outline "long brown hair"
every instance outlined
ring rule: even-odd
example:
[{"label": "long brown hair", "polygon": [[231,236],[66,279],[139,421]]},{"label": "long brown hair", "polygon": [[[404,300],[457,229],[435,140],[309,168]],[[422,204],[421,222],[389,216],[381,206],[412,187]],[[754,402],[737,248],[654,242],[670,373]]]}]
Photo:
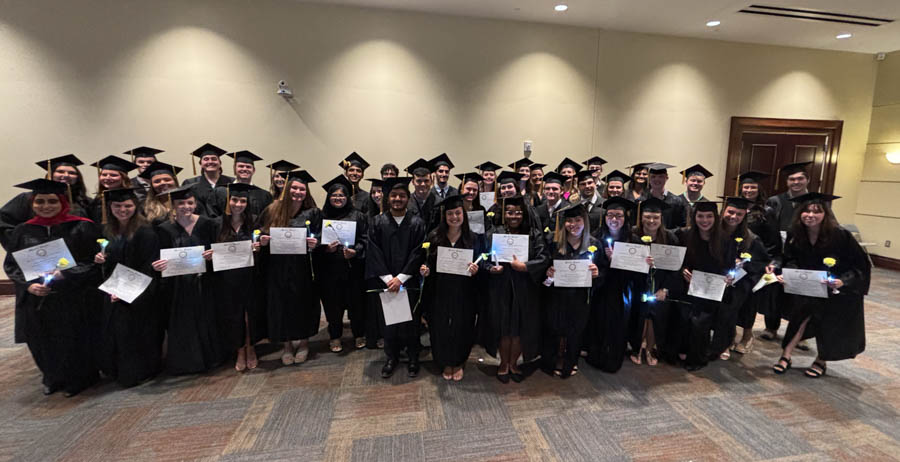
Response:
[{"label": "long brown hair", "polygon": [[637,223],[634,229],[633,233],[639,238],[646,235],[643,226],[642,217],[644,213],[660,213],[660,225],[655,236],[651,236],[654,243],[663,244],[667,244],[667,234],[665,230],[665,225],[662,212],[646,211],[642,210],[640,215],[637,219]]},{"label": "long brown hair", "polygon": [[[123,228],[118,219],[112,218],[108,220],[103,226],[103,233],[107,238],[111,239],[122,236],[130,239],[139,228],[148,224],[148,220],[141,213],[138,201],[133,197],[121,202],[130,201],[135,205],[135,212]],[[112,217],[111,206],[112,201],[107,201],[106,206],[108,208],[107,213]]]},{"label": "long brown hair", "polygon": [[[173,210],[166,194],[157,195],[151,184],[147,191],[147,196],[144,202],[143,208],[144,214],[150,222],[154,221],[161,218],[171,218]],[[162,174],[169,175],[174,181],[176,188],[179,182],[176,175],[167,172]],[[163,200],[160,199],[162,196]]]},{"label": "long brown hair", "polygon": [[825,245],[831,242],[837,235],[840,227],[830,207],[823,202],[815,201],[808,201],[803,203],[800,207],[795,207],[790,228],[793,241],[800,246],[808,248],[812,246],[808,238],[807,228],[802,222],[800,217],[803,212],[810,209],[815,208],[813,211],[824,211],[825,216],[821,224],[817,240],[817,244]]},{"label": "long brown hair", "polygon": [[[122,185],[119,189],[127,189],[132,187],[132,183],[130,178],[125,173],[119,172],[122,177]],[[108,190],[102,183],[98,181],[97,193],[96,193],[95,197],[100,198],[104,191]]]},{"label": "long brown hair", "polygon": [[293,200],[289,197],[291,184],[295,182],[305,185],[307,193],[301,204],[300,211],[316,208],[316,204],[313,198],[308,184],[295,178],[286,180],[284,187],[286,190],[283,194],[284,197],[274,200],[263,212],[265,218],[263,227],[266,232],[272,227],[287,227],[293,217],[292,208]]},{"label": "long brown hair", "polygon": [[687,247],[685,259],[686,264],[694,266],[698,265],[697,249],[704,245],[708,245],[709,253],[713,258],[720,265],[724,263],[724,258],[722,244],[723,239],[725,238],[721,229],[720,216],[717,209],[712,210],[714,217],[714,222],[710,232],[710,236],[708,241],[704,241],[701,237],[699,227],[696,226],[696,217],[698,212],[702,211],[700,207],[694,207],[691,213],[691,225],[687,235],[686,243],[681,243]]}]

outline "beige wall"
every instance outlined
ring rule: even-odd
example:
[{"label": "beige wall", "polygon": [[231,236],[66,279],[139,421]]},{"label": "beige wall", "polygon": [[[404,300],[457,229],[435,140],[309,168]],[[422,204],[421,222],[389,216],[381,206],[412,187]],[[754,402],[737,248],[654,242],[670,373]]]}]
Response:
[{"label": "beige wall", "polygon": [[[877,246],[868,248],[871,253],[892,258],[900,258],[900,209],[896,201],[900,194],[900,165],[889,164],[884,153],[893,152],[900,152],[900,51],[888,54],[885,60],[878,63],[877,82],[874,93],[871,123],[862,178],[859,189],[856,220],[865,241],[877,243]],[[890,248],[883,247],[887,240],[893,241]]]},{"label": "beige wall", "polygon": [[[323,181],[338,173],[337,159],[355,149],[377,166],[389,160],[404,165],[418,157],[448,152],[462,170],[486,159],[508,162],[520,157],[522,140],[534,140],[534,159],[554,164],[566,154],[580,160],[594,153],[609,159],[613,169],[638,161],[657,160],[684,166],[700,161],[717,175],[709,181],[708,193],[721,193],[730,116],[748,116],[845,120],[835,192],[848,198],[834,205],[841,220],[853,221],[869,130],[876,65],[871,55],[721,42],[535,24],[302,4],[291,1],[196,0],[192,1],[87,0],[76,2],[17,0],[4,2],[0,30],[0,137],[3,141],[0,197],[11,197],[13,183],[42,174],[31,161],[70,151],[89,161],[145,143],[168,151],[161,159],[186,166],[186,152],[209,140],[229,150],[250,149],[268,159],[289,158]],[[286,78],[297,96],[290,104],[274,94],[277,80]],[[670,188],[682,192],[676,176]]]}]

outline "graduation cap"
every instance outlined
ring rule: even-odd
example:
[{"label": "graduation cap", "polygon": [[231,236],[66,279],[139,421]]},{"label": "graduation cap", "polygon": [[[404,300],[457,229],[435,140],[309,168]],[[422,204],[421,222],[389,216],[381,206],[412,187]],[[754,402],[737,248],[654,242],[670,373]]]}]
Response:
[{"label": "graduation cap", "polygon": [[532,162],[527,158],[522,158],[508,165],[511,169],[517,170],[521,167],[525,166],[529,167],[531,166],[533,162]]},{"label": "graduation cap", "polygon": [[498,175],[496,180],[498,184],[502,184],[507,182],[512,183],[517,183],[521,180],[521,176],[518,172],[508,171],[503,171]]},{"label": "graduation cap", "polygon": [[762,180],[771,176],[770,174],[758,171],[751,170],[746,172],[742,173],[736,177],[740,184],[753,183],[758,183]]},{"label": "graduation cap", "polygon": [[718,212],[718,207],[720,202],[708,201],[699,201],[694,203],[693,207],[698,211],[707,212]]},{"label": "graduation cap", "polygon": [[40,178],[16,185],[14,187],[30,190],[37,194],[65,194],[68,188],[66,183],[54,181],[44,178]]},{"label": "graduation cap", "polygon": [[455,167],[449,157],[446,153],[442,153],[429,161],[435,170],[441,165],[445,165],[451,169]]},{"label": "graduation cap", "polygon": [[780,175],[784,174],[786,178],[791,175],[801,172],[807,173],[805,168],[814,162],[808,161],[805,162],[799,162],[787,164],[779,168],[776,174],[775,184],[777,185],[780,179]]},{"label": "graduation cap", "polygon": [[379,179],[370,178],[365,180],[371,182],[371,186],[374,187],[382,187],[382,189],[384,185],[384,181],[385,180]]},{"label": "graduation cap", "polygon": [[529,166],[529,167],[532,171],[536,170],[540,170],[543,171],[544,167],[548,166],[546,165],[548,164],[538,163],[534,163]]},{"label": "graduation cap", "polygon": [[498,170],[502,168],[503,167],[495,163],[488,161],[473,167],[483,172],[488,171],[494,171]]},{"label": "graduation cap", "polygon": [[649,212],[661,212],[665,210],[670,208],[670,205],[661,199],[655,197],[651,197],[645,200],[644,200],[639,203],[639,211],[641,210]]},{"label": "graduation cap", "polygon": [[349,193],[353,191],[353,185],[345,175],[341,174],[331,180],[322,185],[323,189],[327,192],[330,193],[333,187],[337,185],[343,185]]},{"label": "graduation cap", "polygon": [[225,215],[231,215],[230,201],[231,197],[249,197],[249,193],[252,191],[262,189],[258,187],[247,183],[234,183],[226,185],[226,200]]},{"label": "graduation cap", "polygon": [[543,181],[545,185],[548,183],[557,183],[563,185],[567,179],[567,178],[563,176],[556,172],[549,172],[543,176]]},{"label": "graduation cap", "polygon": [[637,163],[632,165],[625,167],[629,169],[633,172],[636,170],[641,170],[647,168],[647,166],[651,163],[645,162],[641,163]]},{"label": "graduation cap", "polygon": [[674,165],[667,164],[665,163],[656,162],[652,163],[648,163],[643,165],[643,167],[647,168],[650,174],[667,174],[667,169],[675,167]]},{"label": "graduation cap", "polygon": [[136,192],[139,190],[145,190],[146,188],[142,186],[135,186],[135,187],[104,190],[101,195],[101,224],[106,224],[108,220],[107,202],[123,202],[127,200],[133,200],[136,205],[140,205]]},{"label": "graduation cap", "polygon": [[619,196],[615,196],[608,199],[601,205],[605,210],[615,209],[630,211],[636,207],[635,203],[623,197]]},{"label": "graduation cap", "polygon": [[588,170],[583,170],[578,172],[575,176],[576,177],[578,182],[580,182],[584,181],[588,179],[593,179],[593,175],[592,171]]},{"label": "graduation cap", "polygon": [[316,182],[316,179],[309,174],[306,170],[301,170],[297,171],[293,171],[289,173],[288,177],[288,181],[298,181],[302,183],[307,184]]},{"label": "graduation cap", "polygon": [[363,170],[367,169],[370,165],[364,158],[354,151],[349,154],[349,155],[339,162],[339,166],[345,170],[352,166],[356,166]]},{"label": "graduation cap", "polygon": [[723,199],[725,206],[730,206],[741,209],[749,209],[753,202],[745,198],[738,196],[718,196]]},{"label": "graduation cap", "polygon": [[457,178],[464,184],[468,181],[479,182],[483,181],[483,177],[477,173],[473,172],[465,173],[453,175]]},{"label": "graduation cap", "polygon": [[463,202],[464,200],[462,196],[458,194],[454,194],[446,197],[442,200],[437,205],[441,207],[442,217],[443,220],[443,211],[455,209],[463,206]]},{"label": "graduation cap", "polygon": [[631,181],[631,177],[627,174],[618,170],[614,170],[601,179],[607,183],[611,181],[619,181],[623,183],[623,185]]},{"label": "graduation cap", "polygon": [[598,156],[594,156],[582,162],[582,163],[587,166],[596,165],[602,165],[607,163],[607,161],[602,158]]},{"label": "graduation cap", "polygon": [[163,150],[145,146],[141,146],[124,152],[121,154],[130,154],[133,163],[137,158],[155,158],[157,154],[164,152]]},{"label": "graduation cap", "polygon": [[272,171],[285,172],[289,172],[296,169],[300,168],[300,166],[286,160],[280,160],[266,166]]},{"label": "graduation cap", "polygon": [[579,201],[579,202],[567,204],[557,212],[562,218],[570,218],[574,217],[583,216],[587,213],[587,209],[585,201]]},{"label": "graduation cap", "polygon": [[383,190],[390,191],[396,189],[400,189],[405,190],[408,194],[409,190],[409,184],[412,180],[412,177],[391,177],[383,180]]},{"label": "graduation cap", "polygon": [[576,173],[580,172],[583,168],[579,163],[567,157],[560,162],[560,163],[556,169],[560,174],[564,167],[569,167],[573,168]]},{"label": "graduation cap", "polygon": [[808,192],[808,193],[793,197],[788,200],[795,203],[800,204],[807,202],[829,203],[834,200],[842,198],[839,196],[834,195],[816,192]]},{"label": "graduation cap", "polygon": [[705,178],[709,178],[714,175],[700,164],[696,164],[680,172],[682,175],[682,182],[684,183],[688,177],[697,175],[701,175]]},{"label": "graduation cap", "polygon": [[428,161],[423,158],[420,158],[405,168],[405,171],[408,173],[413,174],[415,170],[420,169],[425,169],[429,174],[433,173],[434,169],[433,165]]},{"label": "graduation cap", "polygon": [[43,168],[47,171],[47,179],[50,179],[52,172],[59,166],[69,166],[76,167],[84,164],[73,154],[64,155],[37,162],[36,165]]},{"label": "graduation cap", "polygon": [[251,152],[247,150],[238,151],[226,154],[228,156],[233,158],[235,163],[239,162],[244,163],[252,164],[256,161],[263,160],[262,158]]},{"label": "graduation cap", "polygon": [[192,185],[186,185],[168,191],[164,194],[168,196],[171,201],[177,200],[181,200],[185,199],[189,197],[195,197]]},{"label": "graduation cap", "polygon": [[114,170],[123,173],[127,173],[132,170],[137,169],[139,166],[129,161],[113,155],[109,155],[91,164],[98,169],[98,177],[101,170]]},{"label": "graduation cap", "polygon": [[182,171],[182,168],[164,162],[156,161],[145,169],[144,171],[138,175],[139,177],[149,181],[153,176],[161,174],[169,174],[176,178],[178,172]]},{"label": "graduation cap", "polygon": [[[210,143],[206,143],[190,153],[191,156],[201,158],[207,155],[214,155],[220,157],[227,152],[226,151]],[[192,159],[191,164],[195,175],[197,174],[196,165]]]}]

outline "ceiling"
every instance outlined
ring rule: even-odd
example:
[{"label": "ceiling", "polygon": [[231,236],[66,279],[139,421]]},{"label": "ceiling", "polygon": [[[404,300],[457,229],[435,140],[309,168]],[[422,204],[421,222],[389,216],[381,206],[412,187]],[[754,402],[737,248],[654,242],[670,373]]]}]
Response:
[{"label": "ceiling", "polygon": [[[721,40],[869,53],[888,52],[900,49],[900,0],[561,0],[569,6],[568,11],[560,13],[553,10],[557,0],[300,0],[315,3],[338,4],[476,17],[593,27],[606,29]],[[896,20],[877,27],[765,15],[738,13],[751,5],[811,10]],[[705,25],[708,20],[721,20],[721,26],[712,28]],[[852,33],[853,37],[841,40],[834,38],[840,33]]]}]

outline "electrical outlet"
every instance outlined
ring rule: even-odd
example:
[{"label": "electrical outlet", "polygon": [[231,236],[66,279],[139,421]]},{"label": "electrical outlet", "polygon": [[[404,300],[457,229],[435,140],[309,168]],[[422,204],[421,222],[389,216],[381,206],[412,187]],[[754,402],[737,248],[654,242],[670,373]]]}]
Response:
[{"label": "electrical outlet", "polygon": [[891,247],[891,242],[890,240],[886,240],[884,246],[884,247],[889,248]]},{"label": "electrical outlet", "polygon": [[526,140],[525,142],[524,140],[524,151],[527,152],[531,152],[533,147],[533,142],[531,141]]}]

